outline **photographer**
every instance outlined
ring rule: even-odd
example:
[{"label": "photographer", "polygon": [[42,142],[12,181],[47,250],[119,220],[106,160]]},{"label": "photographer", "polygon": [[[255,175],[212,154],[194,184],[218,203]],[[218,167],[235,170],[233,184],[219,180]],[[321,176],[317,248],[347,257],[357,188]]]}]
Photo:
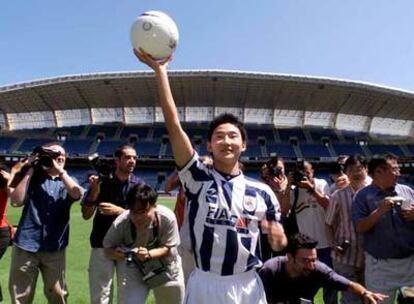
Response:
[{"label": "photographer", "polygon": [[331,166],[331,172],[330,177],[332,181],[332,183],[330,186],[330,193],[332,194],[337,190],[343,189],[349,185],[349,179],[345,172],[344,167],[345,162],[349,156],[345,155],[339,155],[335,163]]},{"label": "photographer", "polygon": [[383,301],[387,298],[383,294],[371,292],[358,283],[350,280],[334,272],[330,267],[319,261],[316,248],[318,242],[303,234],[298,233],[290,237],[288,243],[286,256],[275,257],[267,261],[259,272],[261,278],[266,291],[267,300],[269,304],[279,303],[277,304],[313,303],[314,298],[318,291],[322,287],[328,287],[336,290],[347,291],[352,294],[363,302],[369,304],[376,304]]},{"label": "photographer", "polygon": [[149,290],[153,288],[156,303],[181,304],[184,297],[184,282],[181,264],[181,259],[177,252],[177,247],[179,243],[179,236],[177,223],[174,213],[167,208],[156,204],[157,196],[156,191],[147,185],[142,184],[134,186],[128,194],[127,200],[129,211],[125,211],[115,220],[104,239],[105,252],[109,258],[117,261],[119,266],[118,278],[121,282],[119,291],[119,303],[125,304],[130,303],[145,303]]},{"label": "photographer", "polygon": [[[326,213],[326,223],[327,235],[332,251],[333,262],[334,270],[340,274],[363,285],[364,280],[363,275],[364,271],[364,267],[362,243],[362,236],[355,232],[351,218],[351,208],[353,198],[358,191],[368,185],[370,182],[367,175],[367,161],[361,156],[357,155],[348,157],[344,164],[344,171],[349,178],[350,184],[344,188],[336,191],[331,197],[331,201]],[[353,294],[348,292],[344,291],[341,298],[341,303],[345,304],[356,303],[361,303],[361,299]]]},{"label": "photographer", "polygon": [[88,272],[89,274],[90,302],[93,304],[106,304],[112,302],[113,292],[113,274],[117,264],[112,260],[107,258],[104,253],[102,242],[105,235],[115,218],[124,211],[127,207],[126,197],[128,192],[134,185],[144,183],[141,179],[137,177],[133,174],[136,164],[136,152],[134,148],[128,145],[118,147],[114,154],[115,160],[115,169],[113,175],[107,163],[95,163],[95,169],[98,175],[92,175],[87,178],[90,186],[82,202],[82,211],[83,217],[86,221],[94,215],[92,231],[90,236],[91,252]]},{"label": "photographer", "polygon": [[[282,199],[286,192],[288,184],[288,179],[285,173],[285,167],[283,159],[276,156],[273,157],[262,166],[260,170],[260,176],[262,181],[268,185],[272,189],[280,203],[282,218],[289,212],[290,206],[283,206]],[[261,227],[260,242],[261,256],[263,262],[267,260],[272,257],[275,253],[270,246],[267,240],[268,236],[266,230]]]},{"label": "photographer", "polygon": [[[325,230],[325,211],[329,204],[329,188],[328,184],[325,180],[314,177],[314,170],[312,164],[306,160],[297,162],[295,171],[289,174],[289,184],[288,189],[290,189],[281,199],[281,205],[290,207],[290,213],[294,212],[296,217],[298,232],[306,234],[318,241],[318,245],[317,249],[320,260],[332,268],[332,260],[330,254],[330,249]],[[324,302],[327,304],[336,303],[336,292],[324,288]]]},{"label": "photographer", "polygon": [[[282,197],[285,193],[288,185],[288,180],[285,174],[285,167],[283,159],[277,157],[273,157],[268,161],[261,167],[260,172],[261,178],[263,182],[270,186],[270,187],[276,195],[279,201],[280,201]],[[289,210],[284,210],[283,206],[281,208],[282,216]]]},{"label": "photographer", "polygon": [[66,303],[68,294],[65,277],[65,249],[68,245],[70,209],[73,202],[81,198],[83,190],[73,178],[69,176],[64,168],[66,158],[64,149],[57,144],[51,143],[35,149],[33,155],[29,157],[22,169],[21,179],[14,188],[11,184],[10,193],[10,198],[13,206],[24,206],[13,245],[9,283],[9,287],[12,303],[32,303],[39,271],[43,275],[44,293],[49,303]]},{"label": "photographer", "polygon": [[372,184],[359,191],[355,196],[352,203],[352,218],[356,231],[363,234],[363,248],[365,252],[365,278],[366,286],[375,291],[383,293],[389,296],[387,303],[393,303],[396,291],[403,286],[414,286],[414,192],[410,187],[397,183],[400,175],[400,169],[397,157],[391,153],[383,156],[372,158],[368,164],[368,172],[373,179]]}]

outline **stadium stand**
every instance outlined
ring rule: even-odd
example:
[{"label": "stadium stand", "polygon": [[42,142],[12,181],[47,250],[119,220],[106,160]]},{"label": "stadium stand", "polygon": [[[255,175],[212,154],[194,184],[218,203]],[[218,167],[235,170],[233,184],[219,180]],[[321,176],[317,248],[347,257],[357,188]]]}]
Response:
[{"label": "stadium stand", "polygon": [[[401,156],[407,164],[403,167],[414,172],[414,120],[414,93],[386,87],[351,81],[323,78],[234,71],[210,70],[206,71],[169,71],[171,86],[184,127],[200,155],[207,155],[206,143],[208,124],[214,116],[227,112],[235,114],[245,122],[249,138],[248,149],[244,159],[247,171],[253,174],[260,164],[274,152],[292,164],[298,158],[311,158],[322,165],[331,163],[337,156],[343,154],[360,154],[368,156],[389,151]],[[151,161],[160,162],[162,166],[172,170],[173,166],[171,148],[165,138],[166,132],[161,111],[157,105],[154,79],[146,72],[121,72],[57,77],[0,87],[0,156],[20,155],[31,152],[35,146],[60,139],[70,156],[84,162],[87,155],[96,151],[103,155],[111,155],[116,147],[122,143],[129,142],[135,145],[141,162]]]},{"label": "stadium stand", "polygon": [[0,137],[0,153],[10,153],[12,152],[11,148],[15,143],[17,140],[17,138],[15,137]]},{"label": "stadium stand", "polygon": [[289,142],[289,140],[293,138],[296,139],[301,142],[305,142],[306,140],[305,136],[302,130],[302,129],[295,128],[293,129],[278,129],[279,136],[282,141],[285,142]]},{"label": "stadium stand", "polygon": [[105,134],[105,137],[111,139],[113,138],[119,127],[119,125],[92,125],[87,135],[89,137],[94,137],[98,134],[101,133]]},{"label": "stadium stand", "polygon": [[368,147],[372,154],[372,155],[379,154],[392,153],[398,156],[404,156],[404,154],[400,147],[397,145],[393,145],[375,144],[369,144]]},{"label": "stadium stand", "polygon": [[277,154],[277,155],[286,159],[294,159],[297,157],[294,150],[292,145],[284,143],[268,143],[267,146],[267,152],[269,156],[272,153]]},{"label": "stadium stand", "polygon": [[113,155],[114,151],[120,146],[124,144],[128,144],[126,140],[102,140],[97,146],[96,153],[98,153],[100,155],[104,155],[108,157],[114,156]]},{"label": "stadium stand", "polygon": [[148,135],[149,131],[149,127],[143,126],[124,126],[121,132],[121,138],[127,138],[132,135],[137,135],[139,139],[146,139]]},{"label": "stadium stand", "polygon": [[60,134],[66,134],[70,137],[76,137],[80,136],[85,127],[86,126],[74,126],[72,127],[65,127],[59,128],[55,130],[55,134],[56,136]]},{"label": "stadium stand", "polygon": [[28,154],[32,152],[35,147],[48,143],[54,140],[54,138],[26,138],[21,144],[18,148],[17,150],[22,153]]},{"label": "stadium stand", "polygon": [[67,140],[63,142],[63,146],[65,149],[68,155],[72,157],[86,156],[89,154],[91,146],[94,141],[95,140],[89,139],[67,139]]},{"label": "stadium stand", "polygon": [[332,144],[332,145],[337,155],[352,155],[357,154],[365,156],[367,156],[359,144],[350,144],[336,143]]},{"label": "stadium stand", "polygon": [[319,142],[324,138],[328,139],[332,142],[334,142],[339,141],[339,140],[335,131],[336,130],[330,129],[318,129],[311,128],[309,131],[314,142],[315,141]]},{"label": "stadium stand", "polygon": [[331,157],[334,155],[331,155],[328,149],[325,145],[321,144],[300,144],[299,146],[302,152],[303,157],[306,159],[318,159],[322,157]]}]

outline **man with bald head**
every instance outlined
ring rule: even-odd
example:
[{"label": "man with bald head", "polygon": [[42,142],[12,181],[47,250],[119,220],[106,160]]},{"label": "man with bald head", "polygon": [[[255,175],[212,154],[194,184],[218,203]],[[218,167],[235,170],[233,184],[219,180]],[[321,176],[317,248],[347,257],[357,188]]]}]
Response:
[{"label": "man with bald head", "polygon": [[14,188],[10,188],[10,199],[13,206],[17,207],[24,206],[13,245],[9,282],[9,287],[12,303],[32,303],[39,271],[41,272],[44,284],[44,293],[49,303],[66,303],[68,294],[66,286],[65,273],[65,249],[68,245],[70,208],[73,202],[80,200],[83,190],[73,178],[69,176],[64,167],[66,158],[64,149],[59,144],[51,143],[35,149],[33,155],[26,160],[21,173],[21,179]]}]

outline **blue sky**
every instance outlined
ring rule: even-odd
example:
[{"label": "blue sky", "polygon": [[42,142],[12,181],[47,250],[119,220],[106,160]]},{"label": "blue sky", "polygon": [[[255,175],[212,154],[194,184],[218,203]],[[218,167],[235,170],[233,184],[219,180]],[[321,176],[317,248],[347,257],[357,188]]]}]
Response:
[{"label": "blue sky", "polygon": [[144,70],[144,66],[137,62],[131,51],[129,36],[130,27],[136,16],[145,11],[153,9],[165,11],[176,21],[180,32],[180,41],[170,69],[222,69],[320,76],[362,81],[414,91],[414,1],[408,0],[234,0],[183,1],[179,0],[70,0],[17,0],[2,2],[0,12],[0,85],[64,75],[84,73]]}]

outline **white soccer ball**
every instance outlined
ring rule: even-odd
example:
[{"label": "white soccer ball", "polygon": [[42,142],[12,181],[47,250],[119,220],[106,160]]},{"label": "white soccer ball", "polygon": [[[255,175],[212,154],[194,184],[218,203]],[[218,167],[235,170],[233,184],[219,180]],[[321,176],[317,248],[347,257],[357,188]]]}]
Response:
[{"label": "white soccer ball", "polygon": [[132,46],[137,49],[141,48],[155,59],[159,60],[170,56],[174,51],[177,45],[179,37],[178,29],[174,21],[165,13],[158,11],[148,11],[137,17],[131,28],[130,37]]}]

